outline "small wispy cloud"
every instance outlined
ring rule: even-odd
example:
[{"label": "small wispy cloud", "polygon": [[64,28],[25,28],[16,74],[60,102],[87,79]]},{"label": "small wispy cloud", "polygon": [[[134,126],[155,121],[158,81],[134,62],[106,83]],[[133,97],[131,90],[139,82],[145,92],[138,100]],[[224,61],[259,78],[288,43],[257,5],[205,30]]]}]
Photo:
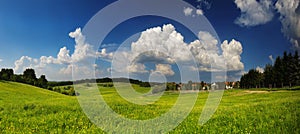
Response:
[{"label": "small wispy cloud", "polygon": [[193,9],[189,7],[185,7],[183,11],[183,12],[185,15],[186,16],[190,16],[195,17],[195,15],[199,15],[197,16],[202,15],[204,15],[204,11],[201,9],[200,8],[195,10],[195,11],[194,13],[194,9]]},{"label": "small wispy cloud", "polygon": [[186,17],[187,16],[191,16],[193,11],[193,9],[189,7],[185,7],[183,11]]},{"label": "small wispy cloud", "polygon": [[212,2],[209,0],[198,0],[195,2],[198,2],[198,4],[197,8],[201,8],[199,9],[203,8],[210,9],[212,5]]},{"label": "small wispy cloud", "polygon": [[257,66],[256,70],[260,72],[260,73],[264,73],[264,68]]},{"label": "small wispy cloud", "polygon": [[196,12],[197,15],[203,15],[204,14],[202,9],[197,9]]},{"label": "small wispy cloud", "polygon": [[272,64],[274,63],[274,59],[272,55],[270,55],[269,58],[271,60]]}]

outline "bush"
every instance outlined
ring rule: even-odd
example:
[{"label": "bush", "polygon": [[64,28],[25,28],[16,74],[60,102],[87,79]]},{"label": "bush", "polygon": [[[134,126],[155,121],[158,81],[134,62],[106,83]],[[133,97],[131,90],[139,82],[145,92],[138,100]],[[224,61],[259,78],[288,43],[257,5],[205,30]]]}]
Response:
[{"label": "bush", "polygon": [[55,87],[54,89],[53,87],[53,91],[60,93],[61,93],[61,89],[59,87]]},{"label": "bush", "polygon": [[103,87],[113,87],[115,85],[111,84],[104,84]]},{"label": "bush", "polygon": [[65,90],[64,89],[61,93],[65,95],[69,95],[69,92]]},{"label": "bush", "polygon": [[74,96],[76,95],[74,88],[72,88],[69,90],[69,94],[67,95]]},{"label": "bush", "polygon": [[25,110],[31,110],[35,108],[36,106],[33,104],[25,104],[23,108]]},{"label": "bush", "polygon": [[141,82],[140,85],[140,87],[151,87],[151,86],[149,82]]},{"label": "bush", "polygon": [[48,87],[47,89],[51,91],[53,91],[53,88],[49,86]]}]

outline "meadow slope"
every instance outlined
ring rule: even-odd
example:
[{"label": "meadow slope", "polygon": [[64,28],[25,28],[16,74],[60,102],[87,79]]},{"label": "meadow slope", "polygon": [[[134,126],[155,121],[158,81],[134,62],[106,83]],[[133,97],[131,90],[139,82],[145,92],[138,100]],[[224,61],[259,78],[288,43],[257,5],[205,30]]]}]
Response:
[{"label": "meadow slope", "polygon": [[[198,125],[198,120],[208,95],[208,92],[200,92],[195,106],[190,114],[180,125],[169,133],[300,133],[300,91],[278,91],[274,92],[262,91],[232,90],[225,91],[219,107],[216,112],[208,122],[202,126]],[[79,105],[76,97],[68,96],[27,85],[18,83],[0,81],[0,133],[104,133],[97,126],[90,122],[81,109]],[[105,99],[112,109],[123,116],[128,118],[137,119],[149,119],[160,115],[169,110],[176,101],[178,94],[171,92],[166,92],[161,99],[157,102],[148,106],[144,106],[134,105],[125,101],[115,92],[114,88],[106,87],[101,87],[101,91]],[[146,92],[150,89],[137,87],[135,84],[134,88],[140,92]]]}]

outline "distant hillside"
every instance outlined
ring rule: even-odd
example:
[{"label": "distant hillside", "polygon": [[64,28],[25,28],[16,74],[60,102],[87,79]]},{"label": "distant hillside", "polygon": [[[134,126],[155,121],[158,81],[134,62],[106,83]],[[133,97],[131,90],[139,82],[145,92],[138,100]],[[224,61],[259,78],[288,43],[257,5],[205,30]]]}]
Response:
[{"label": "distant hillside", "polygon": [[13,102],[24,101],[43,101],[49,99],[60,98],[64,98],[69,97],[58,93],[54,92],[44,89],[29,85],[15,82],[4,81],[0,81],[0,103],[2,104],[9,101],[15,101]]}]

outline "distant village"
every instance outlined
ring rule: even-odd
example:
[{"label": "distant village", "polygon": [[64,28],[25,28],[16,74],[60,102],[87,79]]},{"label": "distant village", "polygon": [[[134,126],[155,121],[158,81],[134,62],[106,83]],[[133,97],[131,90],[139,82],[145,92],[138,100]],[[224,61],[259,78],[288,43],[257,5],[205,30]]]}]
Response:
[{"label": "distant village", "polygon": [[239,88],[239,82],[222,82],[206,83],[202,81],[203,82],[194,82],[190,81],[187,83],[177,83],[173,82],[171,83],[167,83],[167,90],[221,90],[228,89]]}]

